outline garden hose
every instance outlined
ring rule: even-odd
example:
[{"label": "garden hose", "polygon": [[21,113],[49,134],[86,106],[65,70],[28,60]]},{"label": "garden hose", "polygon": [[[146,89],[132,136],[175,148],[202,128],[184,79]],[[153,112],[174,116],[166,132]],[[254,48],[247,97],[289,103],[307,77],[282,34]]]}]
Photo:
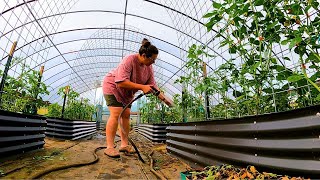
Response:
[{"label": "garden hose", "polygon": [[165,180],[167,179],[160,174],[155,171],[153,167],[153,162],[152,155],[154,152],[154,150],[152,150],[152,152],[148,155],[150,160],[150,171],[154,174],[161,180]]},{"label": "garden hose", "polygon": [[97,154],[95,153],[98,151],[107,147],[100,147],[96,148],[93,154],[94,156],[94,160],[93,160],[89,162],[75,164],[71,164],[58,167],[57,167],[43,171],[37,174],[30,178],[33,179],[38,179],[43,176],[49,173],[60,170],[67,169],[73,167],[78,167],[88,165],[94,164],[94,163],[98,162],[99,158]]},{"label": "garden hose", "polygon": [[[82,166],[89,165],[93,164],[99,161],[99,158],[96,152],[102,149],[108,148],[104,146],[101,147],[97,147],[94,151],[93,153],[94,157],[94,160],[84,163],[73,164],[57,167],[50,169],[44,171],[37,174],[30,178],[33,179],[38,179],[43,176],[49,173],[56,171],[70,168],[74,167],[78,167]],[[132,100],[125,106],[124,107],[120,114],[119,113],[118,121],[120,124],[121,129],[123,133],[123,134],[127,135],[125,132],[123,127],[120,121],[121,117],[123,113],[128,107],[130,105],[135,101],[145,95],[145,94],[142,93]],[[139,151],[135,144],[129,136],[128,134],[128,140],[130,143],[134,148],[141,162],[145,163],[145,162],[141,156]],[[151,168],[151,170],[155,175],[161,179],[163,179],[163,177],[156,172],[155,172],[153,168]],[[158,96],[160,93],[161,92],[153,88],[154,90],[153,96],[154,95]],[[150,167],[152,167],[153,162],[152,157]],[[149,156],[150,157],[151,153]]]},{"label": "garden hose", "polygon": [[[25,164],[21,166],[14,169],[8,171],[1,174],[0,177],[4,176],[8,176],[8,175],[24,168],[28,166],[33,165],[35,164],[43,161],[43,159],[39,159],[41,160],[32,161],[31,163]],[[78,142],[68,147],[67,148],[60,151],[51,153],[50,157],[51,156],[54,156],[59,154],[79,144],[81,142]],[[9,164],[4,164],[7,165]]]},{"label": "garden hose", "polygon": [[[56,171],[70,168],[74,167],[78,167],[82,166],[89,165],[93,164],[99,161],[99,158],[97,154],[95,153],[98,151],[102,149],[108,148],[104,146],[100,146],[102,147],[98,147],[94,150],[93,154],[94,156],[94,160],[93,160],[89,162],[83,163],[73,164],[57,167],[50,169],[44,171],[37,174],[30,178],[33,179],[38,179],[43,176],[52,172]],[[114,142],[116,143],[120,141],[121,140],[117,140],[117,141]],[[68,147],[67,149],[69,149]]]},{"label": "garden hose", "polygon": [[128,107],[130,105],[135,101],[142,97],[143,96],[145,95],[142,92],[141,94],[137,96],[137,97],[133,99],[125,106],[124,107],[120,113],[118,118],[118,122],[120,125],[122,133],[126,136],[126,135],[128,136],[128,140],[133,147],[134,147],[135,151],[136,152],[138,156],[140,161],[144,163],[145,163],[145,162],[141,156],[139,151],[135,144],[129,136],[130,135],[126,134],[120,120],[121,120],[121,117],[123,113]]}]

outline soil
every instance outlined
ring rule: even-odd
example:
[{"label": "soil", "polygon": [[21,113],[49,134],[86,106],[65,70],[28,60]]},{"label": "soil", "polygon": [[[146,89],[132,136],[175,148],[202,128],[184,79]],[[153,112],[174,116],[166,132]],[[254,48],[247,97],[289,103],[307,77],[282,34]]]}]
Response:
[{"label": "soil", "polygon": [[[152,142],[135,132],[131,132],[129,137],[134,141],[146,163],[144,164],[139,160],[137,154],[131,155],[129,156],[122,153],[120,158],[114,159],[104,155],[103,148],[96,153],[100,160],[95,164],[55,171],[41,177],[41,179],[126,179],[158,179],[150,170],[150,160],[147,156],[153,151],[152,158],[154,162],[153,169],[167,179],[180,179],[180,173],[191,169],[189,166],[178,159],[171,156],[167,153],[165,144]],[[4,159],[0,159],[0,174],[8,174],[0,178],[9,179],[28,179],[45,170],[66,165],[88,162],[94,160],[94,150],[98,147],[105,146],[105,135],[101,132],[89,138],[75,141],[64,140],[60,140],[49,138],[44,139],[46,142],[43,149],[38,150],[14,156],[8,157]],[[117,149],[120,145],[120,142],[117,142]]]}]

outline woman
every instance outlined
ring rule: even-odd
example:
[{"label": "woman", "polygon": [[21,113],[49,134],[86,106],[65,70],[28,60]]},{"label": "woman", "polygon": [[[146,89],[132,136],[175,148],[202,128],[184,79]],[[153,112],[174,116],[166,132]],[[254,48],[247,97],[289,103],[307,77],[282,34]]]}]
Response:
[{"label": "woman", "polygon": [[[119,151],[122,152],[134,153],[134,149],[128,145],[128,138],[130,122],[129,123],[130,113],[130,106],[124,111],[121,117],[121,122],[122,128],[120,128],[121,144],[119,150],[115,149],[114,140],[118,125],[118,118],[124,106],[128,104],[134,97],[134,95],[138,90],[142,90],[146,94],[151,93],[154,91],[152,87],[158,88],[155,83],[152,65],[158,57],[158,49],[150,43],[147,39],[143,39],[142,44],[139,50],[139,53],[126,56],[119,65],[105,76],[103,83],[103,91],[110,113],[106,128],[106,133],[107,149],[103,152],[110,157],[120,157]],[[123,129],[126,132],[122,132]]]}]

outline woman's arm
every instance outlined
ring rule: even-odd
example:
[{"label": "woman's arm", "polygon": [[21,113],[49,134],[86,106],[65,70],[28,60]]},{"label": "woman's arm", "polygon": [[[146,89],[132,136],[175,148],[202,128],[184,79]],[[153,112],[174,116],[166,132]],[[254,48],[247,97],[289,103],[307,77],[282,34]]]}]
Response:
[{"label": "woman's arm", "polygon": [[151,85],[145,85],[132,82],[128,80],[123,80],[125,81],[118,82],[117,85],[118,87],[128,89],[139,90],[141,90],[145,93],[143,94],[153,93],[154,90],[152,89]]}]

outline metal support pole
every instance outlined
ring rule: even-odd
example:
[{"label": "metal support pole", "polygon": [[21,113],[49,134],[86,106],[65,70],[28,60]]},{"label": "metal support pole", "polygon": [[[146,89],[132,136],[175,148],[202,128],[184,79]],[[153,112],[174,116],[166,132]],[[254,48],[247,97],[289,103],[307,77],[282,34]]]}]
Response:
[{"label": "metal support pole", "polygon": [[64,118],[65,105],[68,92],[69,92],[69,86],[67,86],[65,87],[64,98],[63,105],[61,114],[61,118]]},{"label": "metal support pole", "polygon": [[[205,109],[206,116],[206,120],[208,120],[210,117],[210,109],[209,105],[210,106],[209,102],[209,98],[207,92],[208,91],[203,92],[205,93],[205,105],[206,109],[205,107],[206,111]],[[204,79],[207,78],[207,67],[205,62],[203,62],[203,75]]]},{"label": "metal support pole", "polygon": [[3,74],[0,86],[0,107],[2,103],[2,93],[4,93],[4,89],[5,83],[7,76],[10,66],[13,56],[13,54],[15,50],[17,45],[17,41],[15,41],[12,46],[9,54],[8,59],[6,64],[5,69],[3,73]]}]

